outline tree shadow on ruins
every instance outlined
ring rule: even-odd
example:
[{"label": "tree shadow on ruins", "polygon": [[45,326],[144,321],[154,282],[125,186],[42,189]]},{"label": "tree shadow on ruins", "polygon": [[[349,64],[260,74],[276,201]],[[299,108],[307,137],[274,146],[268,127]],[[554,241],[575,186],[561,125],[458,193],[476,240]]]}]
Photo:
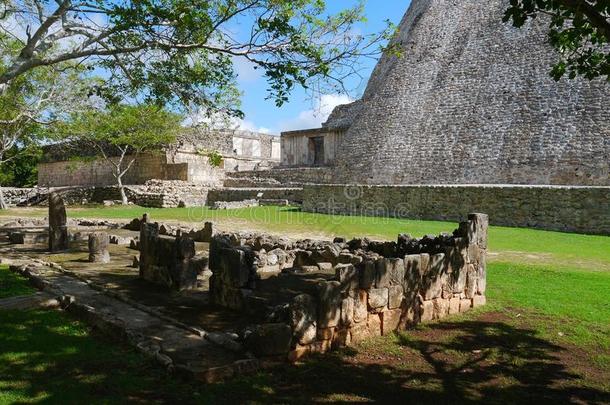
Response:
[{"label": "tree shadow on ruins", "polygon": [[252,386],[251,398],[263,402],[309,403],[326,401],[355,402],[367,401],[413,403],[568,403],[581,402],[597,404],[610,402],[610,393],[588,387],[569,367],[566,361],[567,350],[537,336],[534,330],[510,326],[505,322],[476,320],[433,324],[421,331],[396,334],[394,344],[402,354],[384,354],[384,346],[370,352],[346,349],[339,353],[316,356],[300,365],[282,367],[271,372],[271,386],[273,393],[269,395],[269,389],[256,389],[259,383]]}]

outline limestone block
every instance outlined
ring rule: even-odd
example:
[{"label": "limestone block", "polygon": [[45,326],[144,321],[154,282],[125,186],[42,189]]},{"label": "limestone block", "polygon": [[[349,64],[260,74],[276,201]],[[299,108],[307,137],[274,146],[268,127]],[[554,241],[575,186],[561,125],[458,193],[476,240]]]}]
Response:
[{"label": "limestone block", "polygon": [[477,291],[477,273],[473,265],[469,264],[467,268],[466,287],[464,292],[467,298],[472,299],[475,295]]},{"label": "limestone block", "polygon": [[460,312],[465,312],[471,309],[472,305],[472,300],[470,299],[461,299],[460,302]]},{"label": "limestone block", "polygon": [[456,297],[454,297],[449,300],[449,314],[456,314],[460,312],[460,298]]},{"label": "limestone block", "polygon": [[402,285],[393,285],[388,288],[389,295],[388,304],[388,309],[395,309],[400,307],[404,298],[403,289]]},{"label": "limestone block", "polygon": [[368,304],[370,309],[374,310],[386,307],[388,304],[389,297],[389,293],[388,288],[381,288],[379,289],[370,289],[368,296]]},{"label": "limestone block", "polygon": [[368,293],[363,290],[359,290],[354,302],[354,322],[358,323],[363,322],[367,320],[368,312]]},{"label": "limestone block", "polygon": [[391,285],[402,285],[405,275],[404,260],[397,258],[382,258],[376,261],[376,275],[375,284],[376,288],[385,288]]},{"label": "limestone block", "polygon": [[67,224],[67,216],[64,202],[62,198],[58,193],[53,192],[49,194],[49,207],[48,211],[49,225],[49,250],[52,252],[67,250],[69,242]]},{"label": "limestone block", "polygon": [[335,332],[335,328],[333,327],[331,328],[319,328],[317,331],[317,340],[332,340],[333,336]]},{"label": "limestone block", "polygon": [[268,356],[285,355],[287,356],[290,350],[290,345],[292,337],[292,331],[289,325],[281,323],[274,323],[270,324],[263,324],[255,326],[245,340],[245,344],[248,350],[252,351],[255,355],[263,357]]},{"label": "limestone block", "polygon": [[344,291],[350,292],[350,296],[356,293],[355,292],[359,287],[359,280],[360,276],[356,268],[351,264],[340,264],[335,267],[336,276],[337,280],[341,283],[342,289]]},{"label": "limestone block", "polygon": [[449,311],[449,300],[441,298],[438,298],[433,300],[434,309],[434,313],[433,318],[436,319],[442,319],[446,317],[448,315]]},{"label": "limestone block", "polygon": [[341,253],[338,258],[337,260],[339,264],[352,264],[354,259],[355,255],[354,255],[350,253]]},{"label": "limestone block", "polygon": [[332,346],[332,340],[319,340],[310,345],[310,352],[315,353],[325,353],[331,350]]},{"label": "limestone block", "polygon": [[348,327],[354,322],[354,313],[355,301],[352,297],[348,297],[342,300],[341,307],[341,325]]},{"label": "limestone block", "polygon": [[382,335],[386,336],[397,330],[400,324],[402,311],[398,309],[391,310],[385,311],[381,313],[382,327]]},{"label": "limestone block", "polygon": [[488,234],[489,218],[487,214],[473,213],[468,215],[469,226],[468,229],[468,238],[470,242],[476,244],[479,248],[483,249],[487,249],[488,239]]},{"label": "limestone block", "polygon": [[370,336],[381,336],[382,334],[382,328],[381,315],[379,314],[374,313],[368,315],[367,324],[368,331]]},{"label": "limestone block", "polygon": [[375,283],[376,275],[376,261],[372,259],[365,259],[360,266],[359,271],[361,279],[360,282],[360,288],[365,289],[363,290],[368,290],[374,287]]},{"label": "limestone block", "polygon": [[317,265],[320,271],[325,272],[332,272],[333,270],[333,264],[329,262],[319,262]]},{"label": "limestone block", "polygon": [[341,313],[341,304],[342,300],[341,293],[341,284],[337,281],[331,281],[327,282],[323,281],[318,284],[318,328],[324,328],[335,327],[339,324]]},{"label": "limestone block", "polygon": [[299,250],[295,252],[295,256],[294,265],[295,267],[312,266],[316,265],[315,261],[312,258],[312,254],[314,254],[310,251],[303,250]]},{"label": "limestone block", "polygon": [[334,334],[333,333],[332,344],[332,348],[340,348],[348,346],[351,344],[351,334],[350,330],[346,328],[341,328],[343,329],[336,330]]},{"label": "limestone block", "polygon": [[430,257],[430,266],[429,271],[425,274],[422,282],[424,291],[423,295],[425,300],[431,300],[441,296],[444,287],[447,283],[448,278],[447,265],[443,252]]},{"label": "limestone block", "polygon": [[104,232],[94,232],[89,235],[88,240],[89,262],[98,263],[110,263],[110,255],[108,250],[110,242],[109,235]]},{"label": "limestone block", "polygon": [[350,329],[351,341],[353,344],[357,344],[368,339],[372,336],[369,330],[367,322],[363,322],[359,323],[355,323]]},{"label": "limestone block", "polygon": [[483,295],[475,295],[473,299],[473,308],[478,308],[476,307],[484,306],[486,303],[486,297]]},{"label": "limestone block", "polygon": [[315,299],[311,296],[306,294],[302,294],[295,297],[292,302],[290,308],[290,322],[293,332],[295,338],[300,344],[305,345],[311,344],[316,338],[317,330],[317,309],[315,303]]},{"label": "limestone block", "polygon": [[477,294],[481,295],[485,295],[486,289],[486,257],[482,256],[478,263],[474,265],[477,272]]},{"label": "limestone block", "polygon": [[428,301],[423,301],[421,309],[420,319],[422,322],[426,322],[431,321],[434,319],[434,302],[430,300]]}]

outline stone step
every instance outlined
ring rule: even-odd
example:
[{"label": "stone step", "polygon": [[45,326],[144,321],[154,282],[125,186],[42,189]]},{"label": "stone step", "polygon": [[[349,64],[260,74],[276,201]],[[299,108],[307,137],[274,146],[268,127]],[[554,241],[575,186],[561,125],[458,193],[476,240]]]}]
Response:
[{"label": "stone step", "polygon": [[210,383],[221,381],[244,373],[255,372],[258,368],[258,361],[242,353],[228,349],[207,338],[207,332],[180,325],[178,321],[171,322],[165,317],[157,316],[141,307],[137,307],[92,287],[82,280],[65,274],[56,269],[35,263],[27,265],[12,264],[11,270],[17,272],[31,280],[32,284],[42,289],[47,296],[55,297],[65,310],[110,336],[120,336],[143,353],[155,360],[169,371],[195,378],[203,382]]}]

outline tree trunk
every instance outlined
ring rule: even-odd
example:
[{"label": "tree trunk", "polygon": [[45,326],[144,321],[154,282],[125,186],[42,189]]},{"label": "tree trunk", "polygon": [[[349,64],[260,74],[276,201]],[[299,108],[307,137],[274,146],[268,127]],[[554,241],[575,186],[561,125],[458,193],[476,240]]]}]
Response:
[{"label": "tree trunk", "polygon": [[117,176],[117,183],[121,197],[122,205],[128,205],[129,202],[126,194],[125,189],[122,183],[122,176],[118,175],[120,176]]},{"label": "tree trunk", "polygon": [[3,193],[2,186],[0,183],[0,210],[4,210],[8,208],[8,207],[4,199],[4,195]]}]

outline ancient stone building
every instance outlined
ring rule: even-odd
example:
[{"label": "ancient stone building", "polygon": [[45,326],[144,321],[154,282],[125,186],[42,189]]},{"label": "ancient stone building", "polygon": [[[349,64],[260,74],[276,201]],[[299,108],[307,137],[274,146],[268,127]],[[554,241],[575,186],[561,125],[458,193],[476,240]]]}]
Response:
[{"label": "ancient stone building", "polygon": [[[548,23],[542,18],[518,29],[501,21],[509,0],[463,0],[458,2],[446,0],[413,0],[401,23],[398,36],[402,57],[385,54],[374,71],[361,100],[336,108],[316,138],[309,132],[284,134],[282,164],[286,166],[310,166],[333,165],[333,183],[396,184],[527,184],[610,185],[610,86],[602,80],[563,80],[556,82],[549,77],[550,68],[558,56],[547,42]],[[330,155],[337,158],[324,160],[318,156]],[[342,138],[339,145],[334,145],[334,138]]]},{"label": "ancient stone building", "polygon": [[[143,184],[150,180],[178,180],[201,185],[221,185],[226,171],[258,170],[264,168],[269,168],[279,164],[280,154],[280,143],[278,137],[266,134],[237,130],[212,131],[200,132],[193,129],[185,130],[174,145],[169,145],[165,150],[141,155],[130,170],[125,176],[124,184],[134,185]],[[102,186],[113,185],[117,182],[112,175],[112,167],[102,160],[75,160],[70,158],[75,154],[74,148],[68,148],[61,144],[47,147],[45,153],[45,161],[39,165],[38,185],[45,187],[74,186]],[[209,152],[216,152],[224,156],[220,167],[211,166],[208,155]],[[86,151],[80,148],[77,154],[85,158]]]}]

